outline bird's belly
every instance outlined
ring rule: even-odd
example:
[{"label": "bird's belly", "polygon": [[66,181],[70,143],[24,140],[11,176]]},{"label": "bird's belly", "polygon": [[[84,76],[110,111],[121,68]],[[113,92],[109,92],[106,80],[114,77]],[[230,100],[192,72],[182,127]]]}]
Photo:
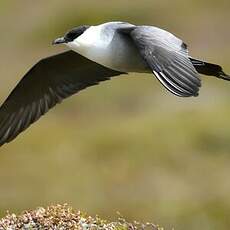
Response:
[{"label": "bird's belly", "polygon": [[140,55],[136,50],[126,46],[127,47],[119,47],[111,49],[108,56],[104,59],[105,61],[105,66],[118,71],[127,72],[147,72],[148,69],[146,64]]},{"label": "bird's belly", "polygon": [[84,56],[89,59],[95,62],[111,69],[123,72],[149,72],[149,69],[139,53],[137,49],[131,42],[126,40],[119,37],[116,38],[109,44],[105,46],[103,43],[101,46],[99,44],[95,45],[90,44],[90,47],[79,46],[75,46],[69,47],[73,50]]}]

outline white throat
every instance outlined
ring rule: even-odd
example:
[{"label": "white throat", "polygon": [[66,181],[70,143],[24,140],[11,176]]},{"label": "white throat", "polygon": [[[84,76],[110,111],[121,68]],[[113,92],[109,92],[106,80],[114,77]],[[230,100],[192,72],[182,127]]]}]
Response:
[{"label": "white throat", "polygon": [[78,37],[72,42],[67,43],[67,46],[71,49],[91,60],[104,65],[109,65],[108,60],[110,59],[111,53],[109,49],[109,44],[110,44],[113,37],[113,32],[111,31],[112,33],[106,35],[103,31],[104,24],[101,25],[89,27],[83,34]]},{"label": "white throat", "polygon": [[87,58],[95,62],[104,66],[118,71],[125,72],[139,72],[146,71],[146,66],[145,66],[141,57],[134,44],[127,40],[123,35],[119,34],[116,30],[119,25],[119,22],[106,23],[96,26],[92,26],[87,29],[83,34],[78,37],[72,42],[66,44],[69,48]]}]

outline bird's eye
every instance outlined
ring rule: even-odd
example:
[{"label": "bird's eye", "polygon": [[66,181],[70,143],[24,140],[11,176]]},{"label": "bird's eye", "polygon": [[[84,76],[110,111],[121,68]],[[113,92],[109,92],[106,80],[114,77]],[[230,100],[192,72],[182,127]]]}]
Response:
[{"label": "bird's eye", "polygon": [[65,36],[65,40],[69,42],[74,40],[77,36],[76,33],[70,32],[68,32]]},{"label": "bird's eye", "polygon": [[71,41],[72,41],[78,37],[82,34],[84,33],[84,31],[90,26],[79,26],[81,27],[77,27],[68,32],[65,36],[65,39],[70,42]]}]

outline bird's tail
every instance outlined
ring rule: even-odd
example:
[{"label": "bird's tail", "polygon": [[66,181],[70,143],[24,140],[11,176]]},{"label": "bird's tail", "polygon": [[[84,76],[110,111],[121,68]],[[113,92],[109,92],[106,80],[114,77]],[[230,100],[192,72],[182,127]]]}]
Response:
[{"label": "bird's tail", "polygon": [[219,78],[230,81],[230,76],[224,73],[221,66],[220,66],[216,64],[208,63],[200,60],[194,59],[190,57],[190,59],[193,65],[197,71],[197,72],[205,75],[214,76],[218,78]]}]

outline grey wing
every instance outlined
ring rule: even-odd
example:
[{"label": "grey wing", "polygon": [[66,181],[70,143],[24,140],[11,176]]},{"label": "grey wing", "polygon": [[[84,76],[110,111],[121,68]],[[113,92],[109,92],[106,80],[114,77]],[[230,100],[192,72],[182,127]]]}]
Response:
[{"label": "grey wing", "polygon": [[129,35],[135,44],[143,58],[159,81],[162,83],[164,87],[174,94],[182,97],[197,96],[201,82],[198,74],[196,70],[193,66],[188,56],[188,52],[186,44],[176,37],[170,33],[164,30],[155,27],[143,26],[136,26],[138,27],[118,31]]},{"label": "grey wing", "polygon": [[14,89],[0,108],[0,145],[11,141],[31,124],[37,120],[51,108],[64,99],[85,88],[99,83],[100,81],[104,81],[110,79],[110,77],[122,74],[123,73],[109,69],[87,59],[72,51],[68,51],[63,53],[44,59],[37,63],[22,79]]}]

